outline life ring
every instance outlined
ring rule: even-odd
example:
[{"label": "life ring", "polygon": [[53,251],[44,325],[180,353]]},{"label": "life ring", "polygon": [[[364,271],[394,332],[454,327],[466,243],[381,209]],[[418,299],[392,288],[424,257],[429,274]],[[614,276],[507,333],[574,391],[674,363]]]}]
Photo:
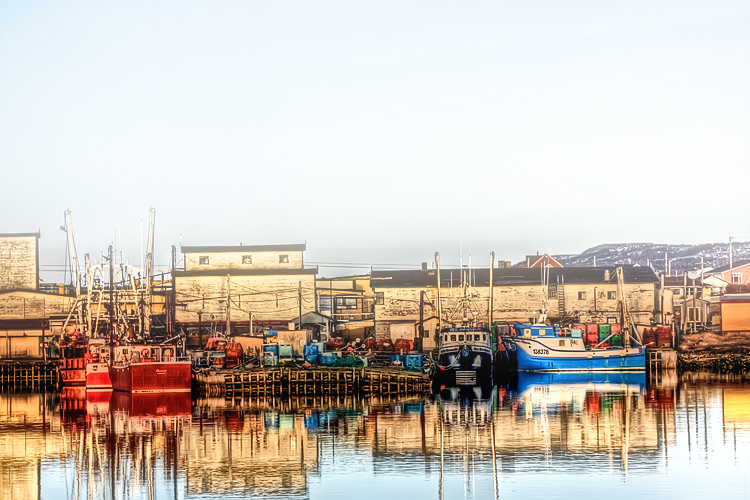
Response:
[{"label": "life ring", "polygon": [[146,348],[143,348],[141,352],[141,357],[146,358],[150,356],[150,350]]},{"label": "life ring", "polygon": [[174,353],[172,348],[165,350],[165,355],[169,357],[172,357]]}]

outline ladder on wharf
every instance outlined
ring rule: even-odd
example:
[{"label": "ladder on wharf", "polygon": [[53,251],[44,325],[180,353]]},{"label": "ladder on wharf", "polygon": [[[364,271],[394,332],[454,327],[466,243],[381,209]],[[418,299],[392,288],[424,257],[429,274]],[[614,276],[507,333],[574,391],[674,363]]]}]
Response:
[{"label": "ladder on wharf", "polygon": [[224,394],[228,398],[249,396],[279,396],[284,395],[297,396],[334,395],[361,394],[368,395],[426,394],[431,391],[430,379],[426,374],[385,369],[363,368],[330,368],[267,367],[241,370],[203,371],[196,372],[195,379],[201,395],[216,396]]}]

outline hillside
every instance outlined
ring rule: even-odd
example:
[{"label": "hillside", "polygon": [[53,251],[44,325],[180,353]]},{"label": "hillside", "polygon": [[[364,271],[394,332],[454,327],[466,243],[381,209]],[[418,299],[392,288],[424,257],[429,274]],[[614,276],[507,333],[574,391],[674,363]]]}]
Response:
[{"label": "hillside", "polygon": [[[584,266],[593,266],[595,257],[597,265],[632,264],[648,265],[650,263],[656,271],[663,272],[665,268],[665,251],[671,263],[672,273],[680,274],[684,271],[694,270],[700,268],[701,254],[704,259],[704,266],[713,268],[728,264],[728,243],[711,243],[696,245],[675,245],[652,243],[624,243],[622,244],[605,244],[590,248],[579,254],[561,255],[553,255],[557,260],[566,267]],[[733,244],[734,263],[743,260],[750,260],[750,242],[739,242]]]}]

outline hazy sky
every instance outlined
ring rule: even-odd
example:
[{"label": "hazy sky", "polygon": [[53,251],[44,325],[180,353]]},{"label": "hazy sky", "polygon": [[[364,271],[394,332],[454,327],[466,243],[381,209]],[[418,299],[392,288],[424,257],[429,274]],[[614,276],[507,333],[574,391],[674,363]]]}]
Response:
[{"label": "hazy sky", "polygon": [[227,244],[308,243],[307,261],[417,264],[441,250],[444,262],[457,263],[460,238],[481,264],[494,249],[499,259],[517,261],[532,252],[572,253],[600,243],[631,242],[700,243],[750,235],[750,2],[743,1],[612,1],[376,2],[0,1],[0,232],[42,231],[41,264],[64,263],[63,211],[72,209],[78,252],[98,255],[102,228],[105,249],[119,224],[127,259],[140,260],[141,218],[146,229],[149,205],[156,208],[156,263],[167,264],[171,244]]}]

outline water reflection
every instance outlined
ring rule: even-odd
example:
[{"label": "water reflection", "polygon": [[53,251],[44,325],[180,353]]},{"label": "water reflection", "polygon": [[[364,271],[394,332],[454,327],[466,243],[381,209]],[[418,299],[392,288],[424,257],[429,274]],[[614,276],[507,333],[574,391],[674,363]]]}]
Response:
[{"label": "water reflection", "polygon": [[234,497],[277,498],[382,498],[483,498],[507,496],[547,497],[552,490],[559,496],[598,498],[606,491],[607,496],[670,495],[679,490],[685,498],[705,496],[747,497],[750,493],[750,384],[743,380],[726,381],[670,376],[648,384],[642,374],[520,374],[516,381],[491,391],[447,389],[429,399],[361,399],[337,396],[289,399],[261,398],[234,400],[215,398],[192,400],[181,395],[136,395],[66,391],[59,394],[0,394],[0,499],[31,498],[211,498]]}]

